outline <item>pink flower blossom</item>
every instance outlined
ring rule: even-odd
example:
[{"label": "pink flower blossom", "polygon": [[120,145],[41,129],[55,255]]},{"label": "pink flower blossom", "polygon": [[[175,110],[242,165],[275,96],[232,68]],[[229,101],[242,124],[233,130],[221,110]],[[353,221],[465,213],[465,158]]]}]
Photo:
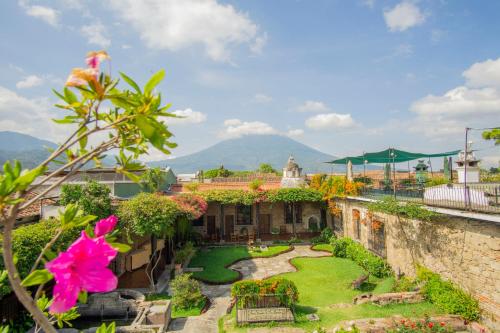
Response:
[{"label": "pink flower blossom", "polygon": [[115,215],[110,215],[108,218],[98,221],[94,229],[94,233],[96,237],[99,237],[107,234],[113,230],[117,223],[118,219]]},{"label": "pink flower blossom", "polygon": [[99,69],[100,64],[103,60],[110,59],[109,55],[104,51],[92,51],[87,54],[86,62],[89,67],[93,69]]},{"label": "pink flower blossom", "polygon": [[76,87],[85,85],[89,82],[92,81],[96,81],[99,73],[97,69],[91,68],[84,69],[80,68],[74,68],[71,73],[68,77],[65,85],[69,87]]},{"label": "pink flower blossom", "polygon": [[117,288],[117,278],[107,266],[117,256],[117,251],[108,244],[103,237],[89,238],[83,230],[81,236],[64,252],[59,253],[58,257],[47,263],[46,267],[54,276],[56,284],[53,291],[53,302],[49,309],[53,313],[62,313],[67,311],[75,305],[80,291],[97,292],[108,292]]}]

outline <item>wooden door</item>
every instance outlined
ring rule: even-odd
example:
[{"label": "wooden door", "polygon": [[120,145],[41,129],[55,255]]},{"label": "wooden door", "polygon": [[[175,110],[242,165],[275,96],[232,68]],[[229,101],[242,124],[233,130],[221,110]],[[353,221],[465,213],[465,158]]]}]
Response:
[{"label": "wooden door", "polygon": [[260,214],[259,217],[259,235],[261,235],[270,234],[271,230],[271,215],[269,214]]},{"label": "wooden door", "polygon": [[216,227],[215,216],[207,216],[207,234],[208,236],[212,236],[212,235],[216,234]]},{"label": "wooden door", "polygon": [[225,218],[224,232],[226,240],[230,241],[231,234],[234,233],[234,215],[226,215]]}]

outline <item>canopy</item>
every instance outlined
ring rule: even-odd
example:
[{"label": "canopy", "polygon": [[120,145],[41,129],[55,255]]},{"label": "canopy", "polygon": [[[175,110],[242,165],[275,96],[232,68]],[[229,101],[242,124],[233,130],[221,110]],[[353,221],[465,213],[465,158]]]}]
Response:
[{"label": "canopy", "polygon": [[430,154],[418,153],[414,153],[400,150],[392,148],[390,148],[383,151],[368,153],[358,156],[346,157],[327,162],[325,163],[336,164],[347,164],[348,160],[354,165],[362,165],[366,163],[397,163],[409,161],[417,159],[425,158],[429,158],[451,156],[456,155],[461,151],[459,150],[441,153]]}]

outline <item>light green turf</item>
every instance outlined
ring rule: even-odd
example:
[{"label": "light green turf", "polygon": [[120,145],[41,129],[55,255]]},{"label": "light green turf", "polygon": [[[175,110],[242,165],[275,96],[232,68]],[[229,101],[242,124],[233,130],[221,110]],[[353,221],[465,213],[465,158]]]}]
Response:
[{"label": "light green turf", "polygon": [[239,260],[248,258],[267,257],[273,256],[291,249],[289,245],[280,245],[278,246],[270,246],[267,251],[258,252],[256,251],[249,251],[247,246],[236,246],[213,248],[209,248],[208,251],[203,250],[199,250],[190,262],[189,267],[203,267],[203,271],[193,273],[193,277],[206,281],[217,283],[225,283],[233,281],[238,277],[238,273],[225,267]]},{"label": "light green turf", "polygon": [[[370,277],[369,281],[363,285],[362,290],[353,290],[349,285],[362,274],[366,274],[362,268],[352,261],[347,259],[331,257],[322,257],[320,258],[296,258],[291,261],[298,268],[298,272],[286,273],[278,276],[294,281],[299,291],[299,300],[296,310],[296,322],[292,324],[283,324],[281,325],[300,327],[310,332],[317,328],[318,323],[308,321],[306,315],[310,313],[317,313],[321,319],[319,323],[322,327],[330,328],[341,321],[362,318],[388,317],[394,315],[417,317],[427,314],[432,315],[439,313],[435,306],[428,302],[424,302],[416,304],[396,304],[385,306],[379,306],[371,304],[352,305],[352,298],[362,293],[369,292],[376,294],[390,292],[395,281],[392,277],[381,279]],[[246,332],[249,327],[254,327],[257,325],[251,325],[247,327],[236,327],[226,324],[225,328],[227,332]],[[335,305],[343,303],[340,307]]]},{"label": "light green turf", "polygon": [[332,246],[329,244],[317,244],[312,247],[313,250],[326,251],[331,253],[332,251]]}]

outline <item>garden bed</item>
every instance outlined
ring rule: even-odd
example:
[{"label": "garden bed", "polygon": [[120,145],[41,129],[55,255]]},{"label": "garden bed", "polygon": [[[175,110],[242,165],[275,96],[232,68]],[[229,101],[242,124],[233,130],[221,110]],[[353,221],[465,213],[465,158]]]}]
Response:
[{"label": "garden bed", "polygon": [[255,258],[270,257],[276,256],[293,250],[293,247],[288,245],[280,245],[276,246],[269,246],[267,251],[251,251],[245,246],[237,246],[219,247],[204,249],[199,249],[189,264],[189,268],[202,267],[202,271],[192,273],[192,277],[209,284],[225,284],[232,283],[241,279],[241,274],[237,271],[229,269],[228,267],[239,261]]},{"label": "garden bed", "polygon": [[332,249],[333,250],[331,245],[326,243],[324,244],[318,244],[311,246],[311,250],[318,251],[323,251],[332,253]]},{"label": "garden bed", "polygon": [[[186,309],[178,309],[172,306],[171,319],[180,318],[194,316],[198,316],[205,312],[209,308],[210,304],[210,300],[205,297],[201,303],[197,306],[192,308]],[[165,293],[160,293],[156,294],[151,294],[146,296],[147,301],[165,300],[169,300],[173,297]]]}]

